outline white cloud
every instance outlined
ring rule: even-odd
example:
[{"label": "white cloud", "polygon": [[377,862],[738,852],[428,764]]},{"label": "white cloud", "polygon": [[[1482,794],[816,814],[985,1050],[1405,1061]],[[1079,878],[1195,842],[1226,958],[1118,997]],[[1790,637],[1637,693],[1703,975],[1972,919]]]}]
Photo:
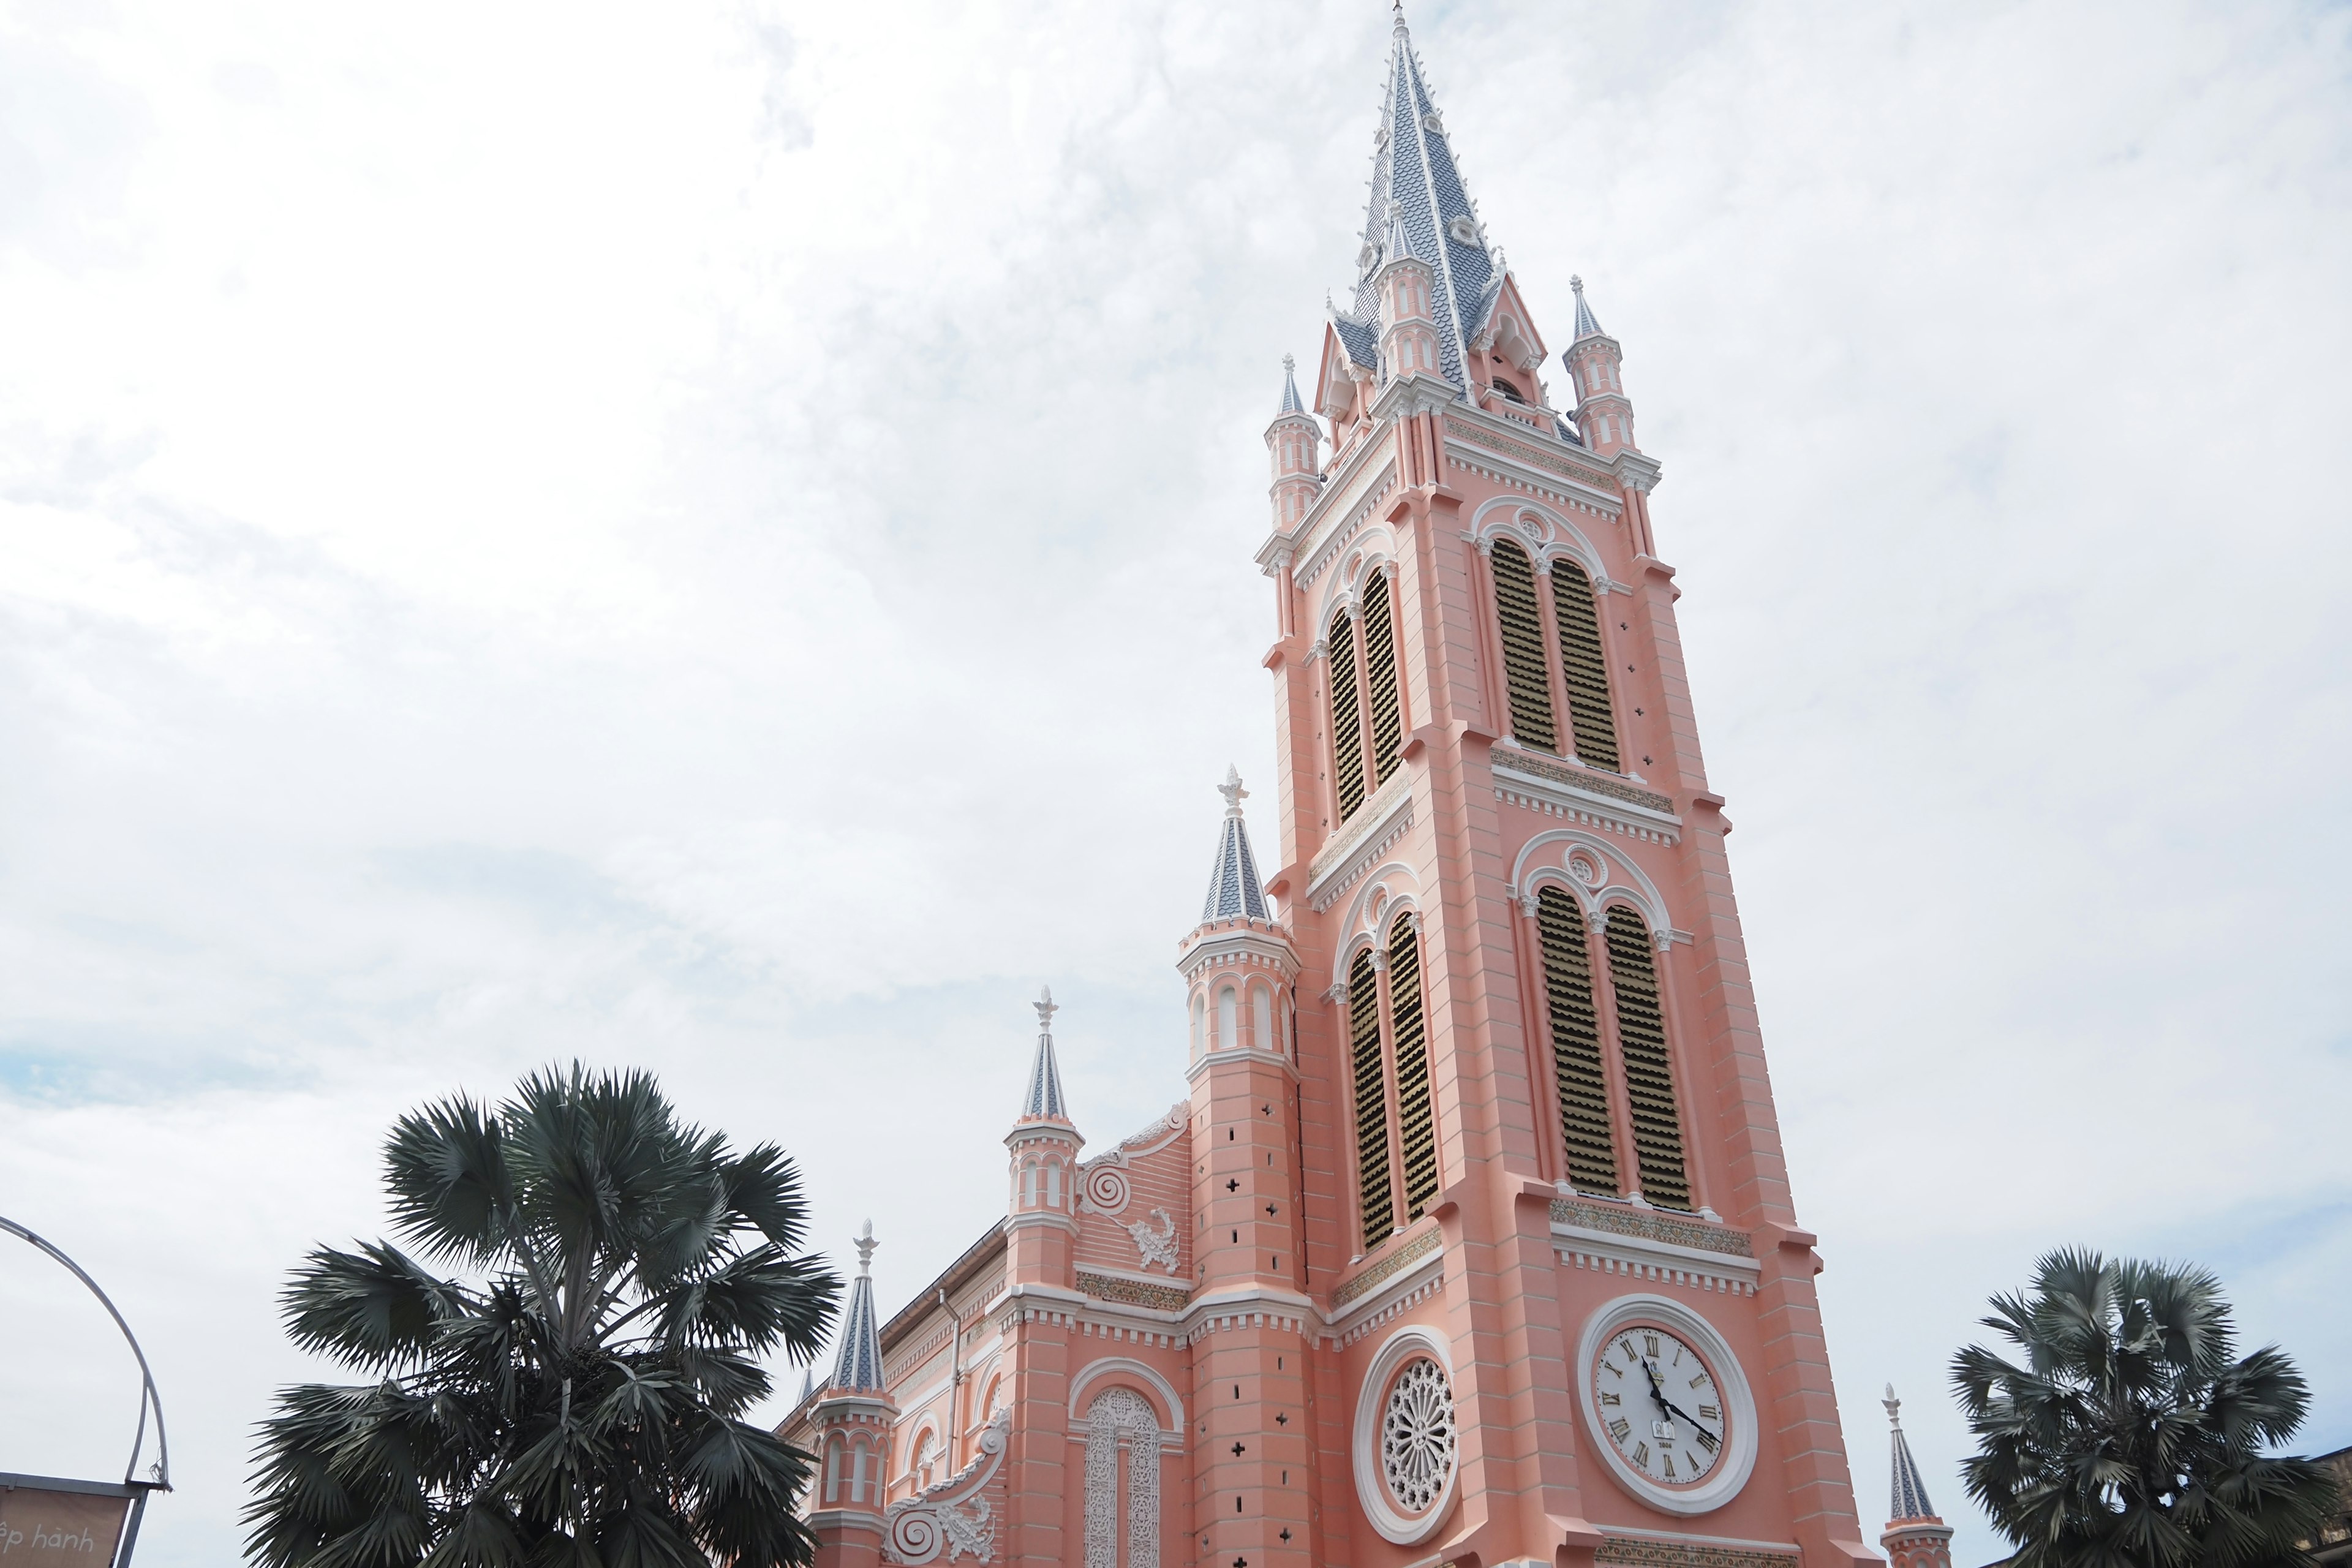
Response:
[{"label": "white cloud", "polygon": [[[803,1157],[828,1237],[877,1218],[886,1294],[910,1292],[988,1219],[1036,978],[1055,982],[1075,1098],[1097,1142],[1160,1111],[1181,1088],[1171,947],[1193,912],[1225,762],[1271,781],[1260,430],[1286,349],[1312,359],[1323,289],[1347,279],[1377,97],[1382,7],[998,5],[900,11],[408,8],[374,16],[262,4],[18,12],[0,31],[0,864],[5,1110],[0,1207],[75,1248],[124,1300],[159,1361],[185,1487],[152,1511],[142,1563],[229,1556],[249,1425],[298,1362],[278,1339],[271,1293],[305,1245],[376,1229],[372,1140],[407,1104],[572,1054],[656,1066],[695,1115]],[[1940,1370],[1983,1300],[2062,1240],[2203,1258],[2226,1270],[2252,1335],[2284,1341],[2321,1390],[2314,1443],[2352,1442],[2352,1368],[2334,1331],[2352,1161],[2326,1129],[2352,1080],[2345,1034],[2347,405],[2352,150],[2340,10],[2074,5],[1413,9],[1482,212],[1558,342],[1573,271],[1627,351],[1715,776],[1740,828],[1733,841],[1801,1210],[1826,1239],[1825,1298],[1866,1525],[1885,1506],[1877,1384],[1892,1376],[1946,1514],[1965,1516]],[[108,1464],[111,1416],[52,1364],[0,1378],[0,1411],[42,1411],[63,1463]],[[49,1289],[11,1268],[0,1311]],[[1997,1554],[1970,1520],[1962,1561]]]}]

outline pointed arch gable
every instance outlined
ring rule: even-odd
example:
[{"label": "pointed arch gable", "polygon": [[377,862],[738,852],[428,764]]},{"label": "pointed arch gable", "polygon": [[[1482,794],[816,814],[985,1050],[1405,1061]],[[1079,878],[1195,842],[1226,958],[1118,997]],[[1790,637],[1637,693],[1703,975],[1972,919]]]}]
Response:
[{"label": "pointed arch gable", "polygon": [[[1622,591],[1607,574],[1600,552],[1588,535],[1559,510],[1524,497],[1507,495],[1489,500],[1473,513],[1466,532],[1481,550],[1488,549],[1495,539],[1507,535],[1517,538],[1528,551],[1539,570],[1549,571],[1551,561],[1564,554],[1578,560],[1597,590]],[[1539,526],[1529,528],[1520,514],[1533,517]]]}]

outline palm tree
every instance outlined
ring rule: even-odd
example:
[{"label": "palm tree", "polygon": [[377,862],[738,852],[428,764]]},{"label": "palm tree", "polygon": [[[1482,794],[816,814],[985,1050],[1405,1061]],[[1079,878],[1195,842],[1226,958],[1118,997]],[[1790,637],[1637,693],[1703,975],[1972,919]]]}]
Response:
[{"label": "palm tree", "polygon": [[[312,1250],[282,1297],[290,1338],[373,1379],[359,1385],[286,1387],[259,1433],[247,1553],[266,1568],[660,1568],[719,1561],[750,1568],[809,1563],[815,1542],[793,1510],[810,1473],[810,1458],[740,1418],[771,1387],[756,1357],[779,1349],[799,1362],[814,1358],[834,1315],[839,1281],[801,1247],[806,1213],[793,1164],[771,1143],[735,1154],[721,1136],[681,1123],[650,1074],[590,1073],[537,1072],[494,1109],[457,1095],[401,1118],[387,1141],[385,1178],[396,1232],[420,1257],[382,1243]],[[446,1279],[427,1263],[474,1276]]]},{"label": "palm tree", "polygon": [[2335,1485],[2326,1467],[2303,1458],[2263,1458],[2303,1424],[2308,1386],[2287,1356],[2273,1345],[2235,1358],[2235,1330],[2217,1278],[2204,1269],[2061,1249],[2040,1259],[2030,1293],[1993,1298],[1985,1323],[2023,1352],[2021,1366],[1978,1345],[1958,1352],[1951,1375],[1980,1449],[1962,1467],[1968,1489],[2017,1550],[2011,1568],[2257,1568],[2309,1563],[2295,1542],[2314,1538],[2334,1505]]}]

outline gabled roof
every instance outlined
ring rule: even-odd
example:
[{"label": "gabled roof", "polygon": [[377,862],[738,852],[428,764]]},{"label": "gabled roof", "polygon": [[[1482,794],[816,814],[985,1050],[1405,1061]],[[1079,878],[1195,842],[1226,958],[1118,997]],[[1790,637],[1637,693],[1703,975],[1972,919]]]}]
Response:
[{"label": "gabled roof", "polygon": [[1202,915],[1202,922],[1243,917],[1265,921],[1271,918],[1246,833],[1240,803],[1246,795],[1236,768],[1229,767],[1228,778],[1221,789],[1228,805],[1220,830],[1216,857]]},{"label": "gabled roof", "polygon": [[1398,6],[1353,307],[1333,316],[1351,355],[1365,365],[1376,363],[1378,301],[1373,278],[1399,241],[1391,236],[1392,226],[1412,255],[1432,266],[1441,373],[1458,387],[1465,386],[1465,346],[1492,301],[1490,290],[1499,269],[1487,247]]}]

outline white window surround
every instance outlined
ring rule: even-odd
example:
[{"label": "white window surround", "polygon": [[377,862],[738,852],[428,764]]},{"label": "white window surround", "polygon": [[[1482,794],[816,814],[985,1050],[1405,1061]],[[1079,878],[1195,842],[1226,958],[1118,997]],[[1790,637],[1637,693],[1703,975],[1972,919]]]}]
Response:
[{"label": "white window surround", "polygon": [[1450,1387],[1454,1382],[1449,1347],[1441,1334],[1421,1324],[1405,1324],[1394,1331],[1376,1352],[1358,1390],[1352,1447],[1353,1471],[1358,1500],[1367,1519],[1384,1539],[1398,1545],[1413,1545],[1435,1536],[1449,1516],[1459,1483],[1459,1458],[1449,1471],[1436,1501],[1425,1513],[1408,1517],[1394,1507],[1388,1494],[1381,1452],[1381,1426],[1391,1383],[1406,1362],[1424,1355],[1437,1362]]}]

